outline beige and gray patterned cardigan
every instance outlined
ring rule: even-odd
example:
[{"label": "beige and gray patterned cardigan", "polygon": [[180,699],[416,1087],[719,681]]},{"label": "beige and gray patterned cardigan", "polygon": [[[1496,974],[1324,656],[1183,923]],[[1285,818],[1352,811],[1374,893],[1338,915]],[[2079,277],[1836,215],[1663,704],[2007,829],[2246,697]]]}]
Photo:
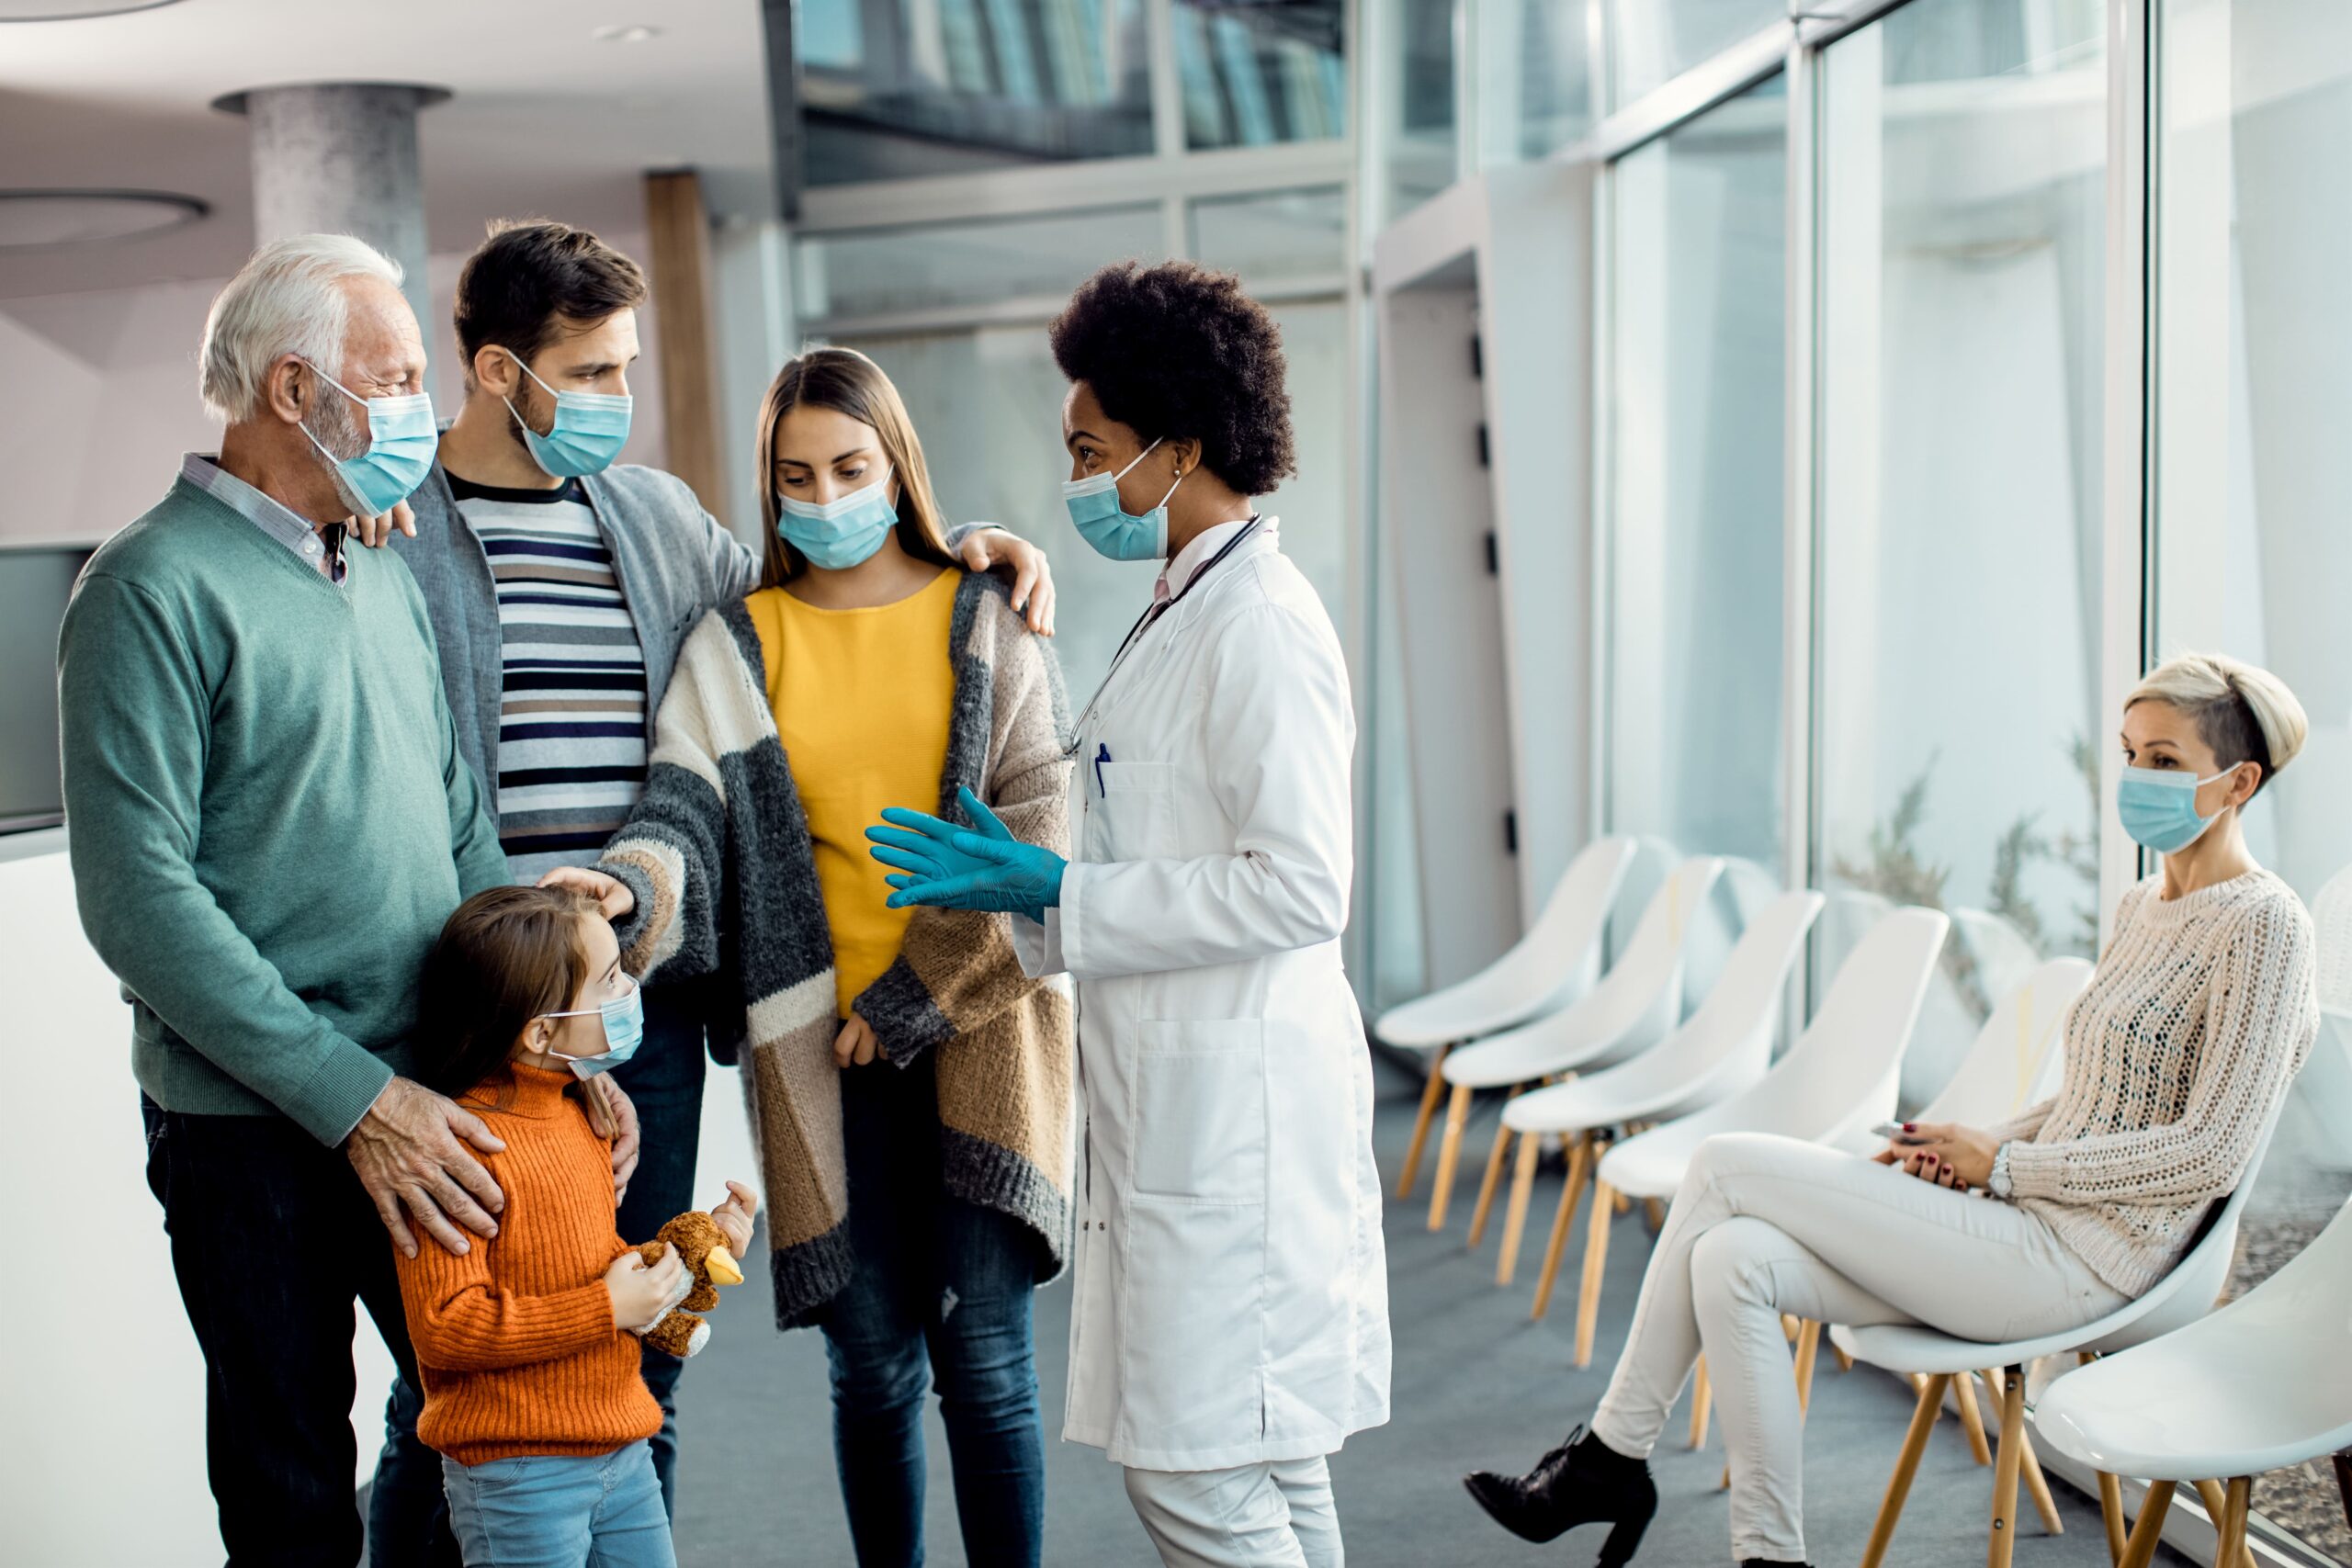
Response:
[{"label": "beige and gray patterned cardigan", "polygon": [[[805,816],[774,717],[760,641],[742,602],[709,612],[686,639],[657,718],[645,795],[599,864],[635,892],[638,908],[618,929],[626,968],[663,983],[712,976],[728,1000],[710,1027],[713,1055],[741,1064],[753,1133],[762,1151],[778,1326],[805,1325],[852,1277],[842,1105],[831,1045],[839,1028],[833,953]],[[934,1055],[945,1191],[1017,1218],[1037,1234],[1040,1280],[1059,1273],[1070,1243],[1073,1017],[1063,992],[1023,976],[1005,915],[922,908],[912,917],[899,959],[854,1002],[893,1064]],[[956,688],[936,813],[960,822],[957,786],[970,787],[1021,839],[1068,853],[1066,707],[1056,660],[1012,610],[1003,582],[967,574],[957,591],[948,639]]]}]

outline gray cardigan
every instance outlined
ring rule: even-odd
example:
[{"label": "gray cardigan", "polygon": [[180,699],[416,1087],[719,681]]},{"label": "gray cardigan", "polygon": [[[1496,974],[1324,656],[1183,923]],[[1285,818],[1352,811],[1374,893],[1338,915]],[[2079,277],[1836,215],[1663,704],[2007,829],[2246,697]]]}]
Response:
[{"label": "gray cardigan", "polygon": [[[648,716],[657,715],[682,641],[706,613],[748,594],[760,575],[761,560],[703,508],[688,485],[670,473],[635,465],[618,465],[582,479],[644,654]],[[502,706],[503,638],[496,592],[487,553],[456,505],[447,475],[437,461],[410,500],[418,533],[413,540],[395,532],[390,543],[406,562],[426,602],[460,752],[482,784],[494,817]]]}]

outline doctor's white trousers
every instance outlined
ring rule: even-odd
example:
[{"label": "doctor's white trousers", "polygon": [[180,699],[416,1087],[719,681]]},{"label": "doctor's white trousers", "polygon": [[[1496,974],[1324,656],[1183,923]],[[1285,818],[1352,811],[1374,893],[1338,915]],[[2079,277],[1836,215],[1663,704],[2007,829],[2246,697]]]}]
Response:
[{"label": "doctor's white trousers", "polygon": [[1590,1428],[1613,1451],[1647,1457],[1702,1348],[1731,1463],[1733,1557],[1804,1562],[1800,1412],[1781,1315],[1853,1325],[1917,1321],[1959,1337],[1996,1343],[2063,1331],[2109,1314],[2126,1301],[2070,1252],[2035,1215],[2002,1201],[1949,1190],[1850,1154],[1784,1137],[1740,1133],[1710,1138],[1695,1154],[1647,1267],[1628,1340]]},{"label": "doctor's white trousers", "polygon": [[1343,1568],[1343,1548],[1325,1457],[1257,1463],[1213,1471],[1172,1472],[1125,1468],[1128,1495],[1167,1568]]}]

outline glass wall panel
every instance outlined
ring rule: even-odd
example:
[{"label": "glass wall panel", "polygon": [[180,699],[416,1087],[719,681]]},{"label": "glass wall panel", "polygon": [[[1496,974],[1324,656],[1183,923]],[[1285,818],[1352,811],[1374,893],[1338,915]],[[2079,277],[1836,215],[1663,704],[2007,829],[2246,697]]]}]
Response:
[{"label": "glass wall panel", "polygon": [[[2319,938],[2323,1021],[2248,1209],[2234,1289],[2245,1289],[2290,1258],[2352,1193],[2352,536],[2344,498],[2352,492],[2352,299],[2344,287],[2343,258],[2352,252],[2352,189],[2343,179],[2344,149],[2352,146],[2352,10],[2328,0],[2167,0],[2162,9],[2158,226],[2154,411],[2156,642],[2160,656],[2192,649],[2222,650],[2271,669],[2300,696],[2312,728],[2303,750],[2245,814],[2250,851],[2312,906]],[[2324,1462],[2257,1478],[2254,1506],[2337,1561],[2352,1561],[2352,1536]]]},{"label": "glass wall panel", "polygon": [[1589,129],[1596,116],[1592,101],[1587,5],[1581,0],[1518,0],[1516,18],[1503,6],[1506,20],[1516,20],[1518,158],[1536,160],[1573,142]]},{"label": "glass wall panel", "polygon": [[942,174],[1059,160],[1149,153],[1153,141],[1143,0],[801,0],[796,33],[806,134],[806,176],[812,185]]},{"label": "glass wall panel", "polygon": [[1386,74],[1382,97],[1386,122],[1382,128],[1377,155],[1385,184],[1382,221],[1392,220],[1454,183],[1459,161],[1455,92],[1456,0],[1366,0],[1385,6],[1385,36],[1393,41],[1373,68]]},{"label": "glass wall panel", "polygon": [[1609,326],[1612,368],[1609,407],[1607,819],[1612,831],[1662,836],[1678,851],[1742,856],[1778,874],[1781,840],[1784,295],[1786,102],[1777,76],[1622,160],[1611,169]]},{"label": "glass wall panel", "polygon": [[1341,48],[1342,5],[1337,0],[1306,0],[1277,6],[1238,6],[1176,0],[1173,21],[1187,142],[1193,149],[1247,146],[1339,138],[1346,134],[1346,80]]},{"label": "glass wall panel", "polygon": [[1214,198],[1193,203],[1191,211],[1193,257],[1205,265],[1239,273],[1254,285],[1305,277],[1330,279],[1344,269],[1345,193],[1340,186]]},{"label": "glass wall panel", "polygon": [[1611,107],[1625,106],[1659,85],[1776,21],[1784,21],[1792,9],[1788,0],[1605,0],[1611,63]]},{"label": "glass wall panel", "polygon": [[1906,1110],[1940,1089],[1994,1002],[2046,954],[2093,953],[2098,932],[2098,761],[2112,728],[2097,707],[2100,614],[2105,71],[2097,6],[2064,36],[2019,27],[2017,0],[1918,0],[1828,49],[1823,69],[1815,842],[1815,883],[1834,895],[1815,945],[1816,981],[1826,981],[1871,922],[1893,904],[1939,907],[1956,921],[1904,1072]]},{"label": "glass wall panel", "polygon": [[899,230],[820,234],[803,240],[796,249],[794,280],[799,318],[810,321],[881,312],[1066,294],[1104,262],[1125,257],[1157,258],[1164,250],[1159,211],[1154,205]]}]

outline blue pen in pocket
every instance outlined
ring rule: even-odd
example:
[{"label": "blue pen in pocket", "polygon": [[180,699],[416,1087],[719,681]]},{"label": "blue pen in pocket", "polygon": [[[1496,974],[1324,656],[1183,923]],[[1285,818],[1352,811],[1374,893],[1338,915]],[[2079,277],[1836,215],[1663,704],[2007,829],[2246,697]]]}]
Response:
[{"label": "blue pen in pocket", "polygon": [[1102,768],[1103,763],[1113,761],[1106,743],[1099,745],[1097,756],[1094,760],[1094,771],[1096,775],[1099,797],[1107,799],[1107,792],[1104,783]]}]

